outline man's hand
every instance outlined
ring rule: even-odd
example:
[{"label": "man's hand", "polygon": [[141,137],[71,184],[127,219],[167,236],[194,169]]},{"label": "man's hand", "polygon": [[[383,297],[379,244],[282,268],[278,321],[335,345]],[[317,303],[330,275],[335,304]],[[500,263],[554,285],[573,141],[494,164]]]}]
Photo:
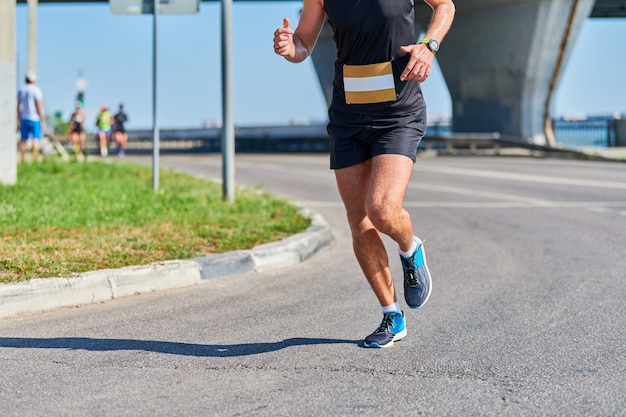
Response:
[{"label": "man's hand", "polygon": [[295,47],[293,37],[294,31],[290,27],[289,19],[284,17],[283,22],[283,27],[279,28],[275,31],[273,40],[274,44],[274,50],[277,55],[283,56],[287,58],[295,58]]},{"label": "man's hand", "polygon": [[411,80],[415,80],[422,82],[426,80],[430,73],[434,59],[434,55],[425,44],[402,46],[400,48],[401,52],[410,53],[411,56],[405,68],[400,77],[401,81]]}]

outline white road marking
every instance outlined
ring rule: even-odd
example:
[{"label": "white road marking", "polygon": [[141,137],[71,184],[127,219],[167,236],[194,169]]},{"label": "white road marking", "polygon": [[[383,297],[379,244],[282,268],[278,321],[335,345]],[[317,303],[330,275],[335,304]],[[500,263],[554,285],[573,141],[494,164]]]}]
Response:
[{"label": "white road marking", "polygon": [[[404,201],[404,207],[410,208],[563,208],[586,209],[596,211],[610,211],[610,207],[618,208],[626,206],[626,201],[555,201],[498,192],[484,191],[474,189],[419,182],[414,179],[408,184],[411,189],[492,199],[501,201]],[[482,170],[416,165],[415,171],[430,172],[462,176],[470,176],[503,180],[600,188],[626,189],[626,184],[616,182],[588,180],[571,178],[555,177]],[[269,171],[280,172],[285,172],[292,176],[297,175],[320,178],[329,178],[334,182],[334,176],[332,171],[327,169],[295,169],[276,163],[258,163],[250,161],[242,161],[238,164]],[[308,201],[300,202],[306,206],[321,208],[343,208],[343,202],[339,201]],[[625,215],[626,211],[620,211],[619,214]]]},{"label": "white road marking", "polygon": [[436,184],[431,184],[411,182],[408,188],[415,189],[427,190],[429,191],[454,194],[467,195],[475,197],[481,197],[500,200],[511,201],[528,204],[541,206],[542,205],[550,205],[552,202],[542,199],[540,199],[496,192],[482,191],[466,188],[447,186]]},{"label": "white road marking", "polygon": [[626,183],[606,181],[601,181],[571,178],[554,177],[514,173],[499,171],[493,171],[470,169],[435,166],[428,166],[422,165],[415,168],[416,171],[429,172],[453,175],[470,176],[503,180],[566,185],[596,188],[607,188],[622,189],[626,190]]}]

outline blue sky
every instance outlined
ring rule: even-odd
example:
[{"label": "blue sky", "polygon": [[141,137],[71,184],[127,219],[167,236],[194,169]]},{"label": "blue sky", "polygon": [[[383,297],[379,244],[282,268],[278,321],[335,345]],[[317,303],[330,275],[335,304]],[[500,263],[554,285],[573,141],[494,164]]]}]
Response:
[{"label": "blue sky", "polygon": [[[130,118],[129,128],[148,128],[152,126],[152,15],[111,15],[108,4],[43,4],[38,7],[38,82],[44,92],[46,112],[61,110],[67,119],[73,108],[78,74],[82,73],[88,84],[85,95],[87,116],[93,121],[101,104],[106,103],[115,110],[122,101]],[[273,54],[272,39],[275,28],[281,25],[283,16],[290,18],[295,27],[302,2],[238,3],[233,4],[234,117],[236,125],[282,125],[292,123],[325,122],[326,106],[311,60],[298,64],[291,64]],[[200,12],[196,15],[160,16],[158,24],[158,115],[160,128],[193,128],[221,120],[221,45],[220,40],[221,10],[218,2],[201,3]],[[626,19],[590,19],[585,22],[555,95],[555,114],[609,114],[617,111],[626,114],[626,84],[623,80],[626,73]],[[449,116],[451,112],[450,97],[437,66],[422,86],[431,116]],[[16,17],[18,79],[21,83],[27,64],[27,6],[18,5]]]}]

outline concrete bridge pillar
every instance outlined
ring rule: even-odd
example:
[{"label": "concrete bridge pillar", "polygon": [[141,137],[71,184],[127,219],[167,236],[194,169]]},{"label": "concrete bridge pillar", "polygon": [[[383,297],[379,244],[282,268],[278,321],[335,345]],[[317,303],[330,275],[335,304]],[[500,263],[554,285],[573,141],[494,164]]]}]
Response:
[{"label": "concrete bridge pillar", "polygon": [[[531,1],[476,0],[456,2],[457,12],[453,27],[446,38],[437,57],[451,95],[453,107],[453,130],[457,132],[496,132],[522,140],[542,144],[546,142],[545,123],[552,110],[552,96],[562,71],[582,25],[591,12],[595,0],[537,0]],[[430,8],[420,6],[416,11],[416,20],[422,25],[428,24],[430,17]]]},{"label": "concrete bridge pillar", "polygon": [[[595,0],[464,0],[455,2],[457,11],[454,24],[436,56],[451,96],[453,132],[494,132],[523,141],[546,144],[546,124],[552,108],[551,100],[562,71],[583,23],[590,13]],[[329,100],[332,83],[333,64],[336,54],[330,27],[326,23],[312,56],[325,96]],[[432,11],[426,3],[416,0],[415,5],[417,33],[423,32],[431,19]]]},{"label": "concrete bridge pillar", "polygon": [[334,63],[336,59],[337,51],[333,38],[333,33],[328,21],[326,21],[318,38],[316,45],[313,50],[311,56],[324,96],[329,106],[332,99],[334,72]]},{"label": "concrete bridge pillar", "polygon": [[16,1],[0,0],[0,183],[13,184],[17,183],[17,142],[16,138],[17,116],[16,110],[17,100],[15,53],[15,13]]}]

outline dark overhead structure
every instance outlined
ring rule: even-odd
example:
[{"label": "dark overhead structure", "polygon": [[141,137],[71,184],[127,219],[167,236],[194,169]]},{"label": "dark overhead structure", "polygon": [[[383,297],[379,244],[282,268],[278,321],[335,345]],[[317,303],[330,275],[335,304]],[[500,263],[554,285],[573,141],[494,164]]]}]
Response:
[{"label": "dark overhead structure", "polygon": [[[539,144],[554,143],[551,121],[552,97],[581,27],[587,17],[624,17],[626,1],[584,0],[456,0],[456,19],[437,56],[452,101],[452,128],[455,133],[496,133],[514,140]],[[326,99],[330,100],[332,85],[332,65],[335,49],[330,28],[326,24],[312,56]],[[416,32],[423,32],[430,22],[432,11],[426,3],[415,0]]]},{"label": "dark overhead structure", "polygon": [[596,18],[622,18],[626,17],[626,1],[610,0],[596,0],[595,4],[589,17]]},{"label": "dark overhead structure", "polygon": [[[618,0],[596,0],[595,4],[589,17],[596,18],[605,18],[616,17],[621,18],[626,17],[626,1]],[[45,4],[46,3],[108,3],[108,0],[39,0],[39,3]],[[271,2],[282,2],[289,1],[293,2],[295,0],[233,0],[237,2],[256,2],[260,1]],[[27,3],[27,0],[17,0],[17,3],[22,4]],[[216,2],[220,0],[202,0],[202,2]],[[471,2],[471,0],[465,0],[463,1]]]}]

